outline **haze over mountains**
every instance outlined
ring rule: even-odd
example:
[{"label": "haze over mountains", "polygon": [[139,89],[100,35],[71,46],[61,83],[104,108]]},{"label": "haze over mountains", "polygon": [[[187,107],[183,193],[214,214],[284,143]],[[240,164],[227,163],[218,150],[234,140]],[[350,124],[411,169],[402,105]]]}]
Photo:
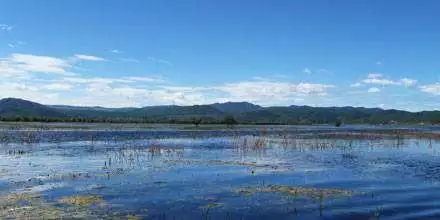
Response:
[{"label": "haze over mountains", "polygon": [[136,122],[169,123],[189,123],[196,118],[202,120],[202,123],[222,123],[225,116],[233,116],[239,123],[254,124],[327,124],[339,122],[348,123],[368,123],[372,124],[387,123],[436,123],[440,122],[440,111],[435,111],[411,112],[399,110],[385,110],[378,108],[348,107],[321,107],[299,106],[273,107],[264,107],[246,102],[234,102],[218,103],[207,105],[179,106],[175,105],[159,106],[151,106],[139,108],[114,108],[92,107],[84,107],[57,105],[45,105],[21,99],[12,98],[0,99],[0,119],[8,121],[45,121],[90,122]]}]

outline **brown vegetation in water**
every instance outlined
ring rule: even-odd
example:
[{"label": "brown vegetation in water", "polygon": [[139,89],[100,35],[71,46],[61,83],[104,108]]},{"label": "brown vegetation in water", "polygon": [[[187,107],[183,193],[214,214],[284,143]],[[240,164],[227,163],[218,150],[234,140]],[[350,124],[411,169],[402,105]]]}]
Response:
[{"label": "brown vegetation in water", "polygon": [[74,196],[70,196],[61,198],[59,201],[61,203],[78,206],[89,206],[95,204],[102,203],[103,201],[103,200],[101,196],[91,195],[86,195],[82,196],[80,195],[76,195]]},{"label": "brown vegetation in water", "polygon": [[317,199],[330,198],[344,196],[351,196],[353,191],[348,190],[338,189],[324,188],[302,187],[295,186],[273,185],[266,185],[268,186],[252,187],[246,187],[238,189],[237,192],[241,194],[250,195],[257,193],[277,193],[288,196],[300,197],[304,197],[313,199]]}]

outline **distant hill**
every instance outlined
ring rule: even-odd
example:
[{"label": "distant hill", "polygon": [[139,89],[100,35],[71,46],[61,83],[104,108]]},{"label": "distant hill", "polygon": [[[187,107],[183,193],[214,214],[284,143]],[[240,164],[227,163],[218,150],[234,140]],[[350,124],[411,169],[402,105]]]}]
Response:
[{"label": "distant hill", "polygon": [[132,116],[145,118],[154,120],[158,120],[162,122],[166,122],[168,120],[173,120],[177,121],[181,120],[186,121],[191,120],[194,118],[202,118],[214,120],[223,117],[224,113],[208,105],[181,106],[171,105],[169,106],[157,106],[145,107],[134,110],[131,113]]},{"label": "distant hill", "polygon": [[129,117],[131,112],[135,110],[137,108],[115,108],[93,107],[81,107],[73,106],[55,105],[51,105],[53,106],[48,106],[56,111],[61,112],[67,117],[73,118],[77,117],[90,118],[101,118],[122,117]]},{"label": "distant hill", "polygon": [[440,111],[435,111],[411,112],[399,110],[385,110],[378,108],[348,107],[321,107],[299,106],[275,107],[263,107],[247,102],[234,102],[218,103],[207,105],[179,106],[175,105],[153,106],[138,108],[114,108],[92,107],[84,107],[57,105],[45,105],[21,99],[10,98],[0,99],[0,119],[8,121],[55,121],[78,122],[138,122],[159,123],[190,123],[198,118],[204,123],[222,123],[224,118],[228,116],[234,117],[239,123],[254,124],[325,124],[344,123],[377,124],[400,123],[427,123],[436,124],[440,122]]},{"label": "distant hill", "polygon": [[27,117],[64,117],[65,115],[61,112],[48,106],[42,105],[38,103],[33,102],[21,99],[10,98],[0,99],[0,117],[21,117],[19,116]]},{"label": "distant hill", "polygon": [[232,115],[250,112],[257,111],[263,109],[261,106],[255,105],[251,103],[245,102],[228,102],[224,103],[216,103],[209,105],[215,108],[224,113],[230,114]]}]

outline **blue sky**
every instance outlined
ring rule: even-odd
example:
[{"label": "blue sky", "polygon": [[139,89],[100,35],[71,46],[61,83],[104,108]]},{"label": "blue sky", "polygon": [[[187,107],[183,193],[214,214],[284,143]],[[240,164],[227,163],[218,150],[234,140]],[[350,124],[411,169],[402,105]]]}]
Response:
[{"label": "blue sky", "polygon": [[184,105],[231,101],[247,101],[266,106],[281,105],[342,106],[346,105],[403,109],[412,111],[440,109],[439,59],[440,41],[439,15],[440,1],[351,1],[346,0],[332,1],[303,0],[291,1],[253,1],[249,0],[195,1],[191,0],[177,1],[135,1],[92,1],[80,0],[70,1],[4,0],[0,5],[0,97],[19,97],[47,104],[96,105],[112,107],[172,104]]}]

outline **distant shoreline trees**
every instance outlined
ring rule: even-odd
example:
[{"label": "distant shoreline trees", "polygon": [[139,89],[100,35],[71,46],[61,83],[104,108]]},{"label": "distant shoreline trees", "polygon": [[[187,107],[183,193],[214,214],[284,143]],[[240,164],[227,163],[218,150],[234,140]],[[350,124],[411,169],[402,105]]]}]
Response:
[{"label": "distant shoreline trees", "polygon": [[0,121],[7,122],[43,122],[51,123],[49,122],[72,123],[138,123],[153,124],[158,123],[181,124],[192,124],[196,127],[198,127],[202,124],[225,124],[229,127],[239,123],[231,116],[228,116],[223,119],[213,118],[208,117],[204,118],[199,117],[185,118],[165,118],[149,119],[144,117],[140,118],[120,118],[116,117],[112,118],[102,118],[80,117],[68,117],[64,118],[48,117],[30,117],[15,116],[11,117],[0,117]]},{"label": "distant shoreline trees", "polygon": [[378,125],[395,124],[420,124],[431,125],[439,124],[440,120],[434,117],[429,119],[419,120],[413,118],[397,120],[371,118],[359,120],[353,120],[341,117],[335,119],[321,120],[313,120],[310,118],[297,118],[290,119],[282,118],[278,119],[262,118],[249,119],[249,118],[236,118],[238,116],[228,115],[223,117],[219,116],[215,117],[209,116],[201,116],[197,117],[193,116],[178,116],[146,117],[108,117],[110,116],[102,117],[43,117],[21,116],[0,116],[0,121],[7,122],[41,122],[80,123],[126,123],[149,124],[193,124],[196,128],[203,124],[223,124],[230,128],[237,124],[262,125],[307,125],[322,124],[333,125],[336,127],[342,126],[344,124],[374,124]]},{"label": "distant shoreline trees", "polygon": [[[232,116],[226,116],[222,119],[216,118],[160,118],[156,119],[138,118],[99,118],[77,117],[62,118],[40,117],[25,117],[18,116],[14,117],[0,117],[0,121],[7,122],[36,122],[51,123],[55,122],[66,123],[125,123],[148,124],[193,124],[196,128],[203,124],[223,124],[230,128],[231,128],[238,124],[261,125],[305,125],[324,124],[333,125],[338,128],[344,124],[379,124],[383,125],[388,124],[421,124],[423,122],[412,121],[405,121],[399,123],[395,121],[347,121],[339,120],[324,122],[317,122],[304,120],[298,121],[282,121],[284,122],[265,120],[261,121],[237,120]],[[424,124],[439,124],[439,121],[423,121]]]},{"label": "distant shoreline trees", "polygon": [[229,115],[230,116],[226,116],[223,121],[223,124],[226,124],[228,128],[232,128],[234,125],[238,124],[238,123],[233,116]]}]

